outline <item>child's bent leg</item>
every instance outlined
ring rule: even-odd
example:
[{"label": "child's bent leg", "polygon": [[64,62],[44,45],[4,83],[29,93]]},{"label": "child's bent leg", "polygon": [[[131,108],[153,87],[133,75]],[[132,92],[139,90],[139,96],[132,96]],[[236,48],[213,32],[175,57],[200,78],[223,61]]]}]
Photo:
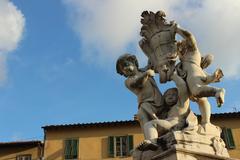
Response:
[{"label": "child's bent leg", "polygon": [[205,85],[200,85],[190,88],[191,91],[193,96],[198,97],[196,98],[211,97],[215,97],[217,102],[218,106],[220,106],[224,103],[224,99],[225,91],[223,88],[217,88]]},{"label": "child's bent leg", "polygon": [[201,124],[203,124],[210,123],[211,107],[210,103],[209,103],[207,98],[205,97],[203,98],[199,98],[197,102],[199,106],[199,109],[201,113]]}]

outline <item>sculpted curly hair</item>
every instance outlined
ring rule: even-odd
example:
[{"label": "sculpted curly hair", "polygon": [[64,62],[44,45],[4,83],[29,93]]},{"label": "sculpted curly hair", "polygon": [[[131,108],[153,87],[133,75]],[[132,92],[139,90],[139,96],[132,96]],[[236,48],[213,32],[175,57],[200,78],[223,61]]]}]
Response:
[{"label": "sculpted curly hair", "polygon": [[137,69],[138,67],[138,63],[137,59],[135,55],[132,55],[127,53],[119,57],[116,63],[116,70],[118,74],[123,75],[125,76],[123,72],[122,73],[122,69],[127,61],[131,62],[136,65]]}]

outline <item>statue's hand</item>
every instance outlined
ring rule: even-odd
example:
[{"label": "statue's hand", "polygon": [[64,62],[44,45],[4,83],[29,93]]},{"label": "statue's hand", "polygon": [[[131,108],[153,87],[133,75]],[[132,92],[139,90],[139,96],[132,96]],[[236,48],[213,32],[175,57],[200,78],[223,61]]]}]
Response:
[{"label": "statue's hand", "polygon": [[149,69],[146,71],[147,75],[152,77],[156,75],[155,74],[154,70],[150,69]]},{"label": "statue's hand", "polygon": [[220,82],[220,80],[224,75],[221,69],[218,68],[214,73],[213,76],[214,74],[214,78],[213,82]]}]

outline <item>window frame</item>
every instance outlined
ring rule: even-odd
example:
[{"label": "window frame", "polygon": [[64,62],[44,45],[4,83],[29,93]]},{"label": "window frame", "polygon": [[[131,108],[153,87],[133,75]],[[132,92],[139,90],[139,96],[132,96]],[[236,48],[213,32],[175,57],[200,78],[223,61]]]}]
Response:
[{"label": "window frame", "polygon": [[18,155],[16,156],[16,160],[21,160],[21,158],[25,158],[28,157],[29,158],[30,156],[30,160],[32,160],[32,155],[30,154],[21,154],[23,155]]},{"label": "window frame", "polygon": [[[64,160],[78,160],[79,154],[79,138],[77,137],[73,138],[68,138],[64,140],[64,154],[63,152],[64,156]],[[67,151],[66,150],[67,144],[66,146],[67,142],[66,144],[67,141],[71,141],[72,144],[72,141],[76,141],[77,142],[76,147],[77,147],[76,150],[77,152],[76,157],[66,157],[69,156],[76,156],[74,155],[70,155],[72,154],[68,155],[66,153]],[[71,146],[74,144],[69,145]]]},{"label": "window frame", "polygon": [[[115,146],[114,146],[116,157],[123,157],[127,156],[128,152],[128,143],[127,145],[128,141],[127,143],[128,139],[127,141],[128,137],[126,136],[117,136],[114,138],[114,142]],[[125,142],[125,146],[124,145]],[[119,150],[118,148],[119,146]],[[125,149],[123,148],[125,147]]]},{"label": "window frame", "polygon": [[[109,136],[108,139],[108,156],[111,157],[128,157],[130,156],[130,152],[133,148],[133,135],[121,135],[117,136]],[[120,155],[118,155],[117,150],[117,138],[119,138],[120,142]],[[123,138],[126,138],[126,142],[125,140],[126,145],[125,153],[124,155],[123,144],[123,140],[124,142]]]},{"label": "window frame", "polygon": [[232,130],[233,129],[229,128],[223,127],[225,128],[222,128],[221,138],[223,139],[226,145],[226,148],[230,150],[235,149],[236,147],[233,134],[232,131]]}]

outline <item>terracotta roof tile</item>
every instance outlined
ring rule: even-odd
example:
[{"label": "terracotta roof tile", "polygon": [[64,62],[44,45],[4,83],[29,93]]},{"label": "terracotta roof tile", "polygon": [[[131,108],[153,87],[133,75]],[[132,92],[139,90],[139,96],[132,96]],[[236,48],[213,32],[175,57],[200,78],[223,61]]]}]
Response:
[{"label": "terracotta roof tile", "polygon": [[[80,123],[68,124],[52,125],[48,125],[41,127],[45,130],[51,129],[66,128],[78,128],[101,127],[111,126],[128,125],[139,125],[137,121],[135,120],[124,120],[122,121],[115,121],[103,122],[85,123]],[[224,118],[228,117],[235,118],[240,118],[240,112],[229,112],[227,113],[215,113],[211,115],[214,118],[219,118],[223,117]],[[196,115],[199,117],[200,117],[200,115]]]},{"label": "terracotta roof tile", "polygon": [[123,121],[116,121],[106,122],[102,122],[86,123],[79,123],[69,124],[53,125],[48,125],[41,127],[44,129],[48,129],[65,128],[79,128],[96,127],[112,126],[127,125],[138,125],[138,122],[134,120],[127,120]]},{"label": "terracotta roof tile", "polygon": [[36,146],[43,145],[43,143],[41,141],[37,140],[33,140],[29,141],[18,141],[4,142],[0,142],[0,147],[5,147],[20,146]]}]

